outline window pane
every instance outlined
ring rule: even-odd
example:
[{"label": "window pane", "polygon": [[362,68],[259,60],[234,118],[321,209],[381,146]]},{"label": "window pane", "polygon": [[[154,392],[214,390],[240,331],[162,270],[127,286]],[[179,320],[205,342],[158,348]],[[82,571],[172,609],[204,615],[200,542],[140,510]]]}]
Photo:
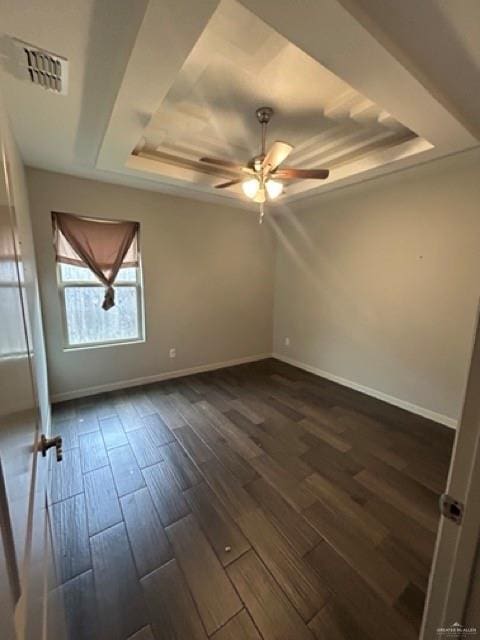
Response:
[{"label": "window pane", "polygon": [[[62,281],[66,282],[70,281],[85,282],[99,282],[98,278],[87,268],[64,264],[60,263],[60,276]],[[120,269],[116,279],[117,282],[122,281],[136,282],[137,276],[137,267],[124,267]]]},{"label": "window pane", "polygon": [[132,286],[119,287],[115,288],[115,306],[107,311],[103,310],[101,306],[104,298],[104,287],[75,287],[65,287],[65,302],[68,339],[69,345],[77,345],[89,343],[126,340],[140,338],[137,313],[137,288]]},{"label": "window pane", "polygon": [[60,274],[62,281],[80,281],[95,282],[99,282],[98,278],[87,268],[64,264],[60,263]]},{"label": "window pane", "polygon": [[116,279],[116,281],[131,281],[135,282],[137,278],[137,267],[124,267],[120,269]]}]

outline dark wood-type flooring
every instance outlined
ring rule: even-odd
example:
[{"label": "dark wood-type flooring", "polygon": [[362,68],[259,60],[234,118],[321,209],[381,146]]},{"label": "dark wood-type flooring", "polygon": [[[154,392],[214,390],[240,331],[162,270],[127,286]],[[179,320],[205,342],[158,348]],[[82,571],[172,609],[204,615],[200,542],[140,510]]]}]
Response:
[{"label": "dark wood-type flooring", "polygon": [[413,640],[418,634],[438,520],[438,496],[444,488],[453,439],[451,430],[272,359],[55,405],[54,429],[64,437],[64,462],[53,465],[50,509],[60,593],[64,599],[71,639],[140,640],[314,640]]}]

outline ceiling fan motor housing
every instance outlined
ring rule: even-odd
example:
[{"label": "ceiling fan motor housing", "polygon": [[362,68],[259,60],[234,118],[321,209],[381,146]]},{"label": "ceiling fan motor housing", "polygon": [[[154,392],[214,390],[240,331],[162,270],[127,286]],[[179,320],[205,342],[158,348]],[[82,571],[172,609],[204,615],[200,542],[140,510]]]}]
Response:
[{"label": "ceiling fan motor housing", "polygon": [[268,124],[274,112],[272,108],[270,107],[261,107],[256,110],[256,114],[258,121],[262,124]]}]

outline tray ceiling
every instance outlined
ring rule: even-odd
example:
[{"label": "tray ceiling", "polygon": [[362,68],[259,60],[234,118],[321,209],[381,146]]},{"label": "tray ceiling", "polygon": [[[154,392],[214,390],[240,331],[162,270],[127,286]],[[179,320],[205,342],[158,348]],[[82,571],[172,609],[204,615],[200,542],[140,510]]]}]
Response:
[{"label": "tray ceiling", "polygon": [[[267,145],[275,140],[285,141],[295,146],[287,165],[305,168],[328,168],[332,172],[326,184],[389,161],[393,154],[396,158],[429,149],[431,145],[395,119],[384,109],[365,97],[243,7],[233,0],[223,0],[180,70],[163,101],[146,126],[127,163],[129,167],[186,180],[209,188],[233,174],[227,171],[199,163],[200,156],[214,156],[243,164],[259,152],[260,130],[254,111],[264,105],[274,107],[275,114],[269,127]],[[293,196],[319,187],[318,182],[305,180],[290,183],[281,200],[287,201]],[[239,185],[230,188],[231,192],[244,199]]]},{"label": "tray ceiling", "polygon": [[[477,71],[480,53],[475,38],[479,2],[466,0],[450,11],[437,12],[431,2],[419,9],[413,0],[396,5],[394,18],[384,8],[384,3],[337,0],[290,2],[247,0],[44,0],[40,5],[29,0],[4,0],[0,41],[2,91],[24,162],[30,166],[241,207],[251,206],[238,188],[217,191],[212,186],[230,175],[198,164],[199,157],[207,154],[244,163],[259,151],[260,129],[254,114],[258,106],[271,106],[276,110],[268,131],[268,141],[283,140],[295,146],[287,164],[292,167],[331,169],[327,181],[289,182],[285,193],[274,206],[293,205],[299,200],[478,145]],[[28,82],[13,64],[12,37],[65,57],[69,68],[68,95],[56,95]],[[458,88],[468,88],[468,101]]]}]

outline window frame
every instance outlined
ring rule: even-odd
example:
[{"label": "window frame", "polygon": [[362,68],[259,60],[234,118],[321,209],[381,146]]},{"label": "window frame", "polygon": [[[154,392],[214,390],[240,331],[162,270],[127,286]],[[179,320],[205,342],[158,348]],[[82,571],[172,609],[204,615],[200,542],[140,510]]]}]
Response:
[{"label": "window frame", "polygon": [[56,263],[57,286],[59,295],[61,311],[63,338],[63,351],[74,351],[84,349],[89,349],[140,343],[146,342],[145,323],[143,274],[140,249],[138,252],[138,267],[133,267],[136,271],[137,276],[135,280],[116,280],[114,284],[114,288],[129,287],[136,287],[138,336],[133,338],[88,342],[84,342],[76,344],[69,344],[68,324],[65,295],[65,289],[72,287],[97,287],[105,290],[104,286],[98,279],[90,281],[78,280],[63,280],[61,274],[61,263]]}]

